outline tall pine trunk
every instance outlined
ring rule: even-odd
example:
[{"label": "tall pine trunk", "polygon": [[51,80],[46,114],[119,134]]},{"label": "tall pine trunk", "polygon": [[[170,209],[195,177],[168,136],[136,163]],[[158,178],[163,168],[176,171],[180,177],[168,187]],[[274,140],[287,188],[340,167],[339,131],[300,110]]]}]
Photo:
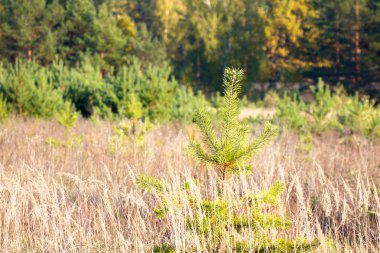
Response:
[{"label": "tall pine trunk", "polygon": [[336,45],[335,49],[336,53],[335,66],[335,71],[338,76],[339,73],[340,63],[341,59],[340,61],[341,56],[339,55],[341,54],[340,45],[339,32],[340,34],[340,21],[341,23],[340,16],[340,10],[338,4],[335,5],[336,18],[335,22],[335,26],[336,32],[335,30],[336,36]]},{"label": "tall pine trunk", "polygon": [[27,52],[27,56],[28,62],[29,64],[32,60],[32,50],[31,46],[29,46]]},{"label": "tall pine trunk", "polygon": [[356,16],[355,43],[355,59],[356,67],[355,65],[356,77],[356,83],[357,85],[360,79],[360,70],[361,72],[360,63],[361,56],[360,37],[360,25],[361,27],[360,20],[360,0],[356,0]]}]

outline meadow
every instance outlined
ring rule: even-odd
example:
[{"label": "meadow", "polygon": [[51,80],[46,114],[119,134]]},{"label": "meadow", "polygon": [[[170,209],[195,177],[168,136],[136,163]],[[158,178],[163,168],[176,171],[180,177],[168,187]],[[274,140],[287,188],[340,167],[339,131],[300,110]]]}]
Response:
[{"label": "meadow", "polygon": [[86,0],[0,0],[0,253],[17,252],[127,252],[177,253],[181,252],[324,253],[379,253],[380,247],[380,0]]},{"label": "meadow", "polygon": [[248,101],[242,93],[243,71],[227,68],[223,78],[224,94],[216,93],[207,98],[201,93],[177,84],[174,78],[169,81],[170,69],[151,66],[147,69],[141,68],[138,62],[115,75],[102,78],[98,69],[83,65],[81,69],[71,69],[57,63],[49,68],[20,62],[14,69],[4,68],[0,84],[0,156],[0,252],[378,252],[380,240],[380,166],[380,109],[370,97],[348,94],[341,85],[329,86],[321,80],[310,89],[311,100],[298,91],[282,92],[269,91],[263,99],[255,102]]},{"label": "meadow", "polygon": [[[184,210],[170,213],[166,218],[158,219],[151,210],[160,200],[155,196],[135,186],[136,178],[142,173],[155,176],[165,181],[173,192],[177,192],[186,199],[181,183],[184,179],[192,182],[198,197],[209,195],[216,191],[217,185],[215,172],[198,164],[188,154],[188,140],[195,132],[194,126],[178,124],[163,124],[152,129],[140,141],[114,140],[114,123],[105,121],[92,121],[81,119],[71,132],[82,138],[81,144],[71,148],[49,146],[45,141],[50,137],[63,138],[63,127],[52,120],[26,119],[15,117],[1,124],[0,137],[0,222],[0,252],[151,252],[156,245],[173,245],[176,252],[189,252],[189,244],[194,251],[202,251],[207,240],[194,230],[187,229],[185,218],[188,214]],[[313,149],[306,153],[299,149],[299,139],[294,132],[283,128],[280,135],[273,144],[252,160],[254,167],[252,174],[245,176],[233,176],[225,186],[230,199],[237,198],[247,191],[258,191],[269,187],[279,180],[285,183],[286,188],[277,207],[265,210],[288,216],[294,225],[285,231],[273,229],[270,236],[280,235],[284,238],[300,237],[318,239],[320,244],[313,252],[379,252],[380,228],[379,220],[380,204],[379,186],[380,144],[374,140],[355,135],[343,137],[333,132],[315,135],[313,139]],[[224,252],[231,252],[234,245],[225,245]],[[250,237],[254,231],[249,229],[245,236]],[[256,136],[261,124],[256,124]]]}]

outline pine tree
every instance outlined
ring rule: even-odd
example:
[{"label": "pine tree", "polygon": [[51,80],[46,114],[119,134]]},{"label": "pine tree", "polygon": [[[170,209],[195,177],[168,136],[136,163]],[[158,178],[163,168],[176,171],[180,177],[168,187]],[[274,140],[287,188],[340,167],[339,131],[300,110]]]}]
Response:
[{"label": "pine tree", "polygon": [[[270,230],[275,229],[279,230],[289,228],[291,221],[278,215],[263,213],[263,205],[274,207],[278,204],[278,199],[285,188],[284,184],[278,182],[268,189],[258,193],[247,193],[239,199],[231,200],[225,191],[220,191],[214,199],[209,199],[196,197],[190,184],[185,182],[183,186],[185,197],[180,193],[170,191],[170,187],[164,182],[156,178],[140,174],[135,183],[141,188],[154,193],[161,199],[161,206],[154,209],[155,214],[161,218],[172,212],[182,208],[187,209],[184,199],[188,199],[190,207],[190,214],[185,218],[188,231],[195,231],[201,243],[201,248],[196,249],[191,243],[185,251],[220,252],[305,252],[316,246],[319,242],[302,239],[288,240],[270,237]],[[197,159],[209,165],[217,170],[221,184],[227,184],[226,175],[232,173],[238,173],[246,170],[246,161],[256,154],[276,136],[278,130],[269,123],[266,123],[262,132],[254,141],[250,142],[248,128],[241,123],[238,118],[239,112],[239,94],[244,71],[226,68],[224,76],[224,100],[220,115],[220,135],[214,128],[210,116],[204,111],[200,111],[196,114],[195,119],[201,133],[202,141],[191,140],[190,149]],[[155,246],[155,252],[174,252],[176,247],[166,244]],[[244,232],[248,227],[250,231],[248,238],[244,236]],[[241,212],[242,209],[249,209],[245,212]]]},{"label": "pine tree", "polygon": [[287,1],[277,0],[263,0],[262,5],[257,9],[262,22],[265,39],[264,41],[265,53],[269,64],[267,67],[271,68],[271,80],[280,80],[284,77],[283,73],[294,71],[298,68],[307,69],[314,66],[327,67],[330,65],[329,61],[317,57],[317,54],[313,54],[314,59],[306,56],[303,48],[307,48],[310,51],[317,51],[318,46],[316,42],[321,32],[311,20],[319,18],[319,14],[317,10],[313,9],[309,0],[291,0]]},{"label": "pine tree", "polygon": [[90,46],[95,53],[100,55],[101,59],[106,63],[112,66],[116,66],[120,64],[121,59],[123,56],[123,50],[127,42],[127,38],[121,29],[119,28],[117,19],[112,14],[109,8],[106,4],[102,4],[99,8],[98,12],[94,21],[93,28],[88,34],[87,38]]},{"label": "pine tree", "polygon": [[81,54],[87,51],[94,51],[93,45],[91,42],[91,37],[90,35],[94,33],[95,29],[94,23],[96,19],[96,9],[92,0],[84,0],[80,1],[72,0],[66,0],[65,3],[65,19],[60,30],[60,34],[62,38],[62,42],[59,47],[59,53],[65,58],[75,64]]},{"label": "pine tree", "polygon": [[63,102],[62,92],[54,88],[49,81],[47,73],[39,65],[34,62],[28,63],[24,61],[18,60],[13,67],[9,67],[0,80],[0,90],[3,94],[4,98],[11,104],[15,112],[20,115],[47,118],[51,117],[62,108]]},{"label": "pine tree", "polygon": [[[362,63],[364,66],[362,73],[363,78],[369,81],[371,80],[378,81],[380,80],[380,34],[379,30],[380,24],[380,1],[367,1],[367,5],[365,11],[365,17],[363,17],[362,33],[363,33],[362,39],[363,49],[363,59]],[[379,98],[380,96],[380,90],[373,87],[373,93]]]},{"label": "pine tree", "polygon": [[49,63],[55,58],[58,36],[57,32],[63,17],[63,9],[57,0],[52,1],[42,0],[11,0],[7,1],[3,1],[1,5],[1,10],[0,14],[3,45],[2,50],[2,54],[13,60],[17,58],[28,59],[29,63],[34,58],[40,60],[44,63]]},{"label": "pine tree", "polygon": [[79,117],[79,113],[76,112],[74,108],[70,103],[66,102],[63,109],[60,113],[57,114],[56,119],[57,117],[57,121],[63,128],[64,126],[64,140],[62,141],[53,138],[49,138],[45,141],[51,146],[64,147],[70,148],[79,145],[81,142],[81,138],[70,133],[72,128],[76,125],[78,117]]},{"label": "pine tree", "polygon": [[178,53],[178,49],[182,47],[183,48],[185,42],[188,35],[188,23],[186,19],[187,11],[185,0],[162,0],[160,1],[155,1],[154,10],[154,25],[157,32],[160,36],[167,49],[168,55],[173,61],[178,61],[178,58],[182,58],[181,54]]},{"label": "pine tree", "polygon": [[35,51],[33,56],[40,62],[44,64],[51,64],[56,58],[57,53],[57,49],[62,39],[60,35],[61,27],[64,20],[64,9],[58,0],[53,0],[51,1],[47,1],[47,3],[43,13],[43,17],[39,25],[41,28],[41,37],[36,43]]},{"label": "pine tree", "polygon": [[271,142],[277,134],[277,129],[269,123],[266,123],[262,132],[254,142],[249,142],[250,132],[246,125],[239,122],[239,96],[241,88],[241,83],[243,76],[243,71],[234,69],[227,68],[224,75],[224,82],[225,98],[222,105],[220,113],[221,117],[221,131],[220,136],[217,136],[216,131],[213,127],[211,118],[206,111],[199,111],[195,117],[195,121],[201,132],[202,138],[202,143],[196,140],[192,140],[190,146],[192,152],[197,159],[216,168],[217,172],[221,179],[225,179],[227,174],[234,173],[244,170],[250,170],[251,168],[245,164],[248,159],[257,154],[260,150]]}]

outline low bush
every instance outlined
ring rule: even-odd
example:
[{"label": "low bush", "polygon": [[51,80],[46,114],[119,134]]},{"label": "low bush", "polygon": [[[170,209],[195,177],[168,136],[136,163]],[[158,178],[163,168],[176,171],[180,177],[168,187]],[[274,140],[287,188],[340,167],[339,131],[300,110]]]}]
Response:
[{"label": "low bush", "polygon": [[295,95],[291,99],[286,93],[283,98],[279,100],[278,104],[276,117],[281,122],[289,129],[293,129],[300,132],[305,130],[308,126],[308,120],[306,112],[305,114],[306,109],[306,105],[303,100]]},{"label": "low bush", "polygon": [[338,113],[338,121],[341,125],[341,128],[351,133],[359,133],[370,137],[374,136],[380,138],[380,108],[375,106],[375,102],[366,97],[360,99],[357,93],[355,96],[350,98],[343,108]]},{"label": "low bush", "polygon": [[315,99],[310,102],[305,102],[300,96],[294,95],[292,99],[286,94],[279,99],[277,108],[276,119],[288,128],[295,130],[301,134],[307,134],[309,131],[313,133],[320,134],[327,131],[337,131],[343,134],[355,134],[364,135],[368,137],[380,137],[380,108],[372,101],[367,97],[361,97],[357,94],[354,96],[349,96],[340,85],[333,91],[321,79],[317,86],[310,88]]},{"label": "low bush", "polygon": [[47,118],[54,116],[58,111],[62,109],[64,102],[61,90],[55,89],[49,81],[47,70],[41,67],[34,62],[30,63],[26,63],[18,60],[13,67],[4,68],[2,65],[0,80],[0,91],[3,95],[3,98],[10,103],[15,113],[24,116],[29,116]]},{"label": "low bush", "polygon": [[138,59],[132,59],[129,64],[121,67],[117,73],[111,71],[107,74],[103,73],[99,64],[84,56],[83,61],[75,67],[69,67],[57,59],[50,67],[43,67],[34,62],[30,63],[19,61],[14,65],[0,66],[0,92],[12,107],[17,114],[21,115],[47,118],[52,117],[62,109],[65,102],[69,102],[75,106],[75,110],[79,111],[84,117],[93,117],[108,119],[112,119],[120,117],[134,117],[132,114],[139,110],[140,117],[149,118],[153,121],[161,122],[174,121],[191,122],[193,112],[196,106],[207,106],[208,104],[201,94],[196,95],[190,88],[180,85],[172,76],[170,66],[164,63],[161,67],[151,64],[143,65]]},{"label": "low bush", "polygon": [[113,113],[117,113],[117,99],[115,95],[112,91],[113,88],[111,84],[105,81],[102,76],[100,68],[90,62],[85,58],[83,62],[75,68],[69,68],[61,64],[59,65],[55,64],[51,67],[55,69],[52,73],[52,78],[54,86],[58,89],[63,91],[63,98],[67,101],[71,102],[80,113],[85,117],[89,117],[93,115],[98,116],[101,118],[113,118]]},{"label": "low bush", "polygon": [[115,93],[119,101],[120,108],[119,112],[123,115],[129,110],[132,95],[136,97],[132,98],[136,100],[142,105],[142,116],[148,117],[154,121],[181,121],[190,122],[192,117],[192,113],[197,106],[207,106],[207,102],[201,94],[195,95],[192,89],[180,85],[175,79],[171,77],[171,70],[167,64],[161,67],[150,65],[143,67],[139,61],[134,61],[131,65],[124,67],[121,72],[117,74],[114,80],[113,85]]}]

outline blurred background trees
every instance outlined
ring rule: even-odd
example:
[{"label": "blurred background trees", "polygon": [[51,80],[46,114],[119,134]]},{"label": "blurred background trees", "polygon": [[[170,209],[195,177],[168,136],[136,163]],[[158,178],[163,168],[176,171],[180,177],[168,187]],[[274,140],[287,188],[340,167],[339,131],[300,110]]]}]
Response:
[{"label": "blurred background trees", "polygon": [[208,0],[4,0],[0,1],[0,53],[2,61],[14,64],[16,60],[35,61],[44,66],[50,65],[57,57],[70,66],[76,66],[85,57],[89,57],[101,67],[103,77],[112,72],[117,72],[132,59],[137,58],[143,63],[159,65],[163,62],[169,62],[175,76],[180,82],[209,91],[220,90],[220,79],[226,66],[242,67],[247,74],[247,86],[265,84],[270,86],[280,82],[289,85],[304,83],[311,83],[321,77],[333,84],[341,82],[350,90],[362,90],[374,96],[378,95],[378,88],[373,84],[380,82],[380,0],[374,0]]}]

